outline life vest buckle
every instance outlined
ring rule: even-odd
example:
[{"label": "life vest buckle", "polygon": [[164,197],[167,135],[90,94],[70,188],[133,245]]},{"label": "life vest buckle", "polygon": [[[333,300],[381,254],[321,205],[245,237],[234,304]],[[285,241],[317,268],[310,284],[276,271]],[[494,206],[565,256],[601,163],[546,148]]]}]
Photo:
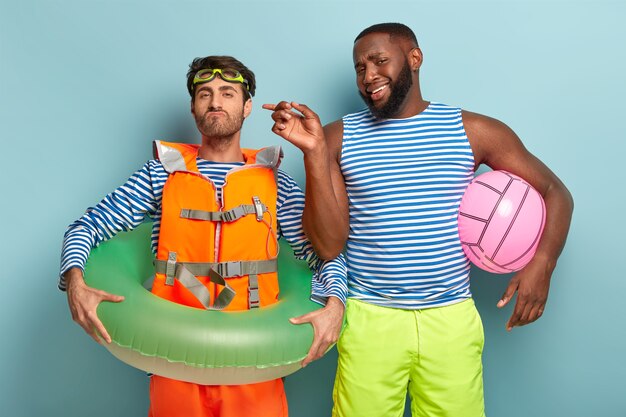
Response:
[{"label": "life vest buckle", "polygon": [[224,277],[237,277],[242,276],[241,262],[234,261],[236,262],[222,262],[216,265],[218,274]]},{"label": "life vest buckle", "polygon": [[259,292],[258,281],[258,277],[256,274],[252,274],[249,276],[248,295],[248,305],[249,309],[259,308],[260,304]]},{"label": "life vest buckle", "polygon": [[222,221],[227,222],[231,222],[237,219],[238,218],[233,209],[233,210],[226,211],[222,213]]}]

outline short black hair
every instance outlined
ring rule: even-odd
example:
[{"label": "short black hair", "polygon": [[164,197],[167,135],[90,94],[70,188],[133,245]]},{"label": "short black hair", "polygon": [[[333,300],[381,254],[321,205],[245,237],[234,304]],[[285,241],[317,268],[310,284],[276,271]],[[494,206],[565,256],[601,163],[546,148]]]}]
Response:
[{"label": "short black hair", "polygon": [[354,41],[355,43],[360,39],[365,36],[374,33],[381,33],[388,34],[392,38],[401,38],[410,42],[416,47],[420,47],[419,46],[417,39],[413,31],[407,26],[403,24],[399,23],[379,23],[371,26],[365,29],[356,37]]},{"label": "short black hair", "polygon": [[251,97],[254,97],[256,86],[255,77],[254,73],[238,60],[231,56],[208,56],[195,58],[189,66],[189,69],[187,73],[187,88],[192,100],[194,97],[194,89],[193,80],[197,72],[203,69],[222,69],[229,68],[238,71],[248,83],[248,90],[243,83],[242,85],[244,92],[248,92],[244,96],[244,100],[248,99],[247,94]]}]

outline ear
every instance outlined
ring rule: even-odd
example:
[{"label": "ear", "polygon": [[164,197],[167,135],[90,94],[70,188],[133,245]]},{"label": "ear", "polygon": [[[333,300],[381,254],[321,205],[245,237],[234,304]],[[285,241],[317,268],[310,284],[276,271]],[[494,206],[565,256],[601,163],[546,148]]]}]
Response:
[{"label": "ear", "polygon": [[243,115],[244,113],[244,118],[247,118],[250,114],[252,110],[252,102],[251,98],[248,98],[244,104]]},{"label": "ear", "polygon": [[195,118],[195,109],[194,104],[194,100],[193,97],[190,103],[190,109],[191,113]]},{"label": "ear", "polygon": [[412,71],[416,71],[419,70],[422,64],[423,60],[423,56],[420,48],[418,47],[414,47],[416,48],[411,49],[409,53],[409,57],[408,57],[410,65]]}]

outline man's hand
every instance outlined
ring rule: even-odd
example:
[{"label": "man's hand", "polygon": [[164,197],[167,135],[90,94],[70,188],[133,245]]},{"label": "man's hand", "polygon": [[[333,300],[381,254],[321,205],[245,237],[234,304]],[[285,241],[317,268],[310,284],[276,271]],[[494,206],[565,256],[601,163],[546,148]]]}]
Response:
[{"label": "man's hand", "polygon": [[498,309],[506,306],[517,291],[517,297],[514,310],[506,326],[506,331],[511,331],[513,327],[526,325],[535,321],[543,314],[547,300],[549,291],[552,268],[546,267],[546,263],[534,259],[528,265],[512,277],[501,299],[497,304]]},{"label": "man's hand", "polygon": [[[287,140],[297,147],[305,154],[315,150],[324,149],[326,145],[324,136],[324,132],[318,115],[305,105],[292,102],[281,101],[279,104],[264,104],[262,108],[273,111],[271,116],[275,123],[272,128],[273,132]],[[300,114],[293,111],[293,109],[297,110]]]},{"label": "man's hand", "polygon": [[71,268],[65,275],[67,286],[67,291],[68,303],[73,320],[81,326],[96,342],[101,343],[97,333],[99,333],[106,342],[110,343],[111,339],[104,326],[97,316],[96,311],[101,301],[120,302],[124,300],[124,296],[115,295],[87,286],[84,281],[82,271],[78,268]]},{"label": "man's hand", "polygon": [[314,339],[308,354],[302,362],[302,367],[306,366],[313,361],[321,358],[333,344],[337,342],[341,331],[345,307],[341,301],[335,297],[329,297],[325,307],[298,317],[290,319],[290,323],[297,324],[312,323],[314,330]]}]

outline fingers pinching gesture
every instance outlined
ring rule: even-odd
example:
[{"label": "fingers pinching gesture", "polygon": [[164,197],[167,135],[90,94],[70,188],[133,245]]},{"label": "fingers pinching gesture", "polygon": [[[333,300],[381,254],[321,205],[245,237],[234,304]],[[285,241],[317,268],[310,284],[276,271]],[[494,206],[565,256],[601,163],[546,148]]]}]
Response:
[{"label": "fingers pinching gesture", "polygon": [[264,104],[262,107],[273,112],[271,116],[274,121],[272,131],[290,142],[301,150],[305,154],[316,149],[321,145],[325,145],[324,132],[318,115],[305,105],[294,102],[281,101],[279,104]]}]

